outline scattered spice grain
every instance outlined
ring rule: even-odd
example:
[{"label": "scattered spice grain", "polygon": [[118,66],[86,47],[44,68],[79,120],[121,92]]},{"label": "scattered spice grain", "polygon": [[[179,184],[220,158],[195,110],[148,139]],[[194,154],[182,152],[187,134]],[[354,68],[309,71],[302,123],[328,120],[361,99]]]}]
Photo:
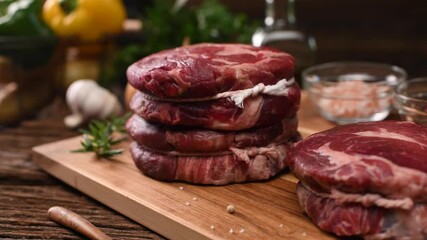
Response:
[{"label": "scattered spice grain", "polygon": [[235,206],[233,205],[228,205],[226,209],[228,213],[232,214],[233,213],[235,212]]}]

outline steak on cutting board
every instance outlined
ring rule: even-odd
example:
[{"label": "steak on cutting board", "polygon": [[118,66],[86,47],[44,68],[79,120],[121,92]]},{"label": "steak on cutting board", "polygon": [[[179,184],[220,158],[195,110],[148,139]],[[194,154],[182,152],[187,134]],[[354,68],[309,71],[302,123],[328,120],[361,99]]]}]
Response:
[{"label": "steak on cutting board", "polygon": [[217,155],[213,154],[199,155],[201,154],[189,155],[185,155],[168,152],[157,152],[143,147],[134,142],[131,145],[131,151],[132,157],[137,167],[146,175],[159,180],[168,181],[181,181],[199,184],[224,185],[231,183],[266,180],[274,176],[283,170],[286,166],[285,160],[288,154],[291,143],[287,142],[282,144],[274,144],[264,147],[253,147],[242,149],[235,149],[231,148],[231,152]]},{"label": "steak on cutting board", "polygon": [[183,47],[166,50],[153,54],[138,61],[133,64],[128,68],[127,73],[128,82],[134,87],[141,91],[158,97],[169,98],[184,98],[206,97],[215,95],[219,93],[224,92],[250,88],[260,83],[267,85],[273,85],[282,79],[292,79],[295,63],[294,58],[290,55],[272,48],[264,47],[257,48],[249,45],[239,44],[224,44],[202,43]]},{"label": "steak on cutting board", "polygon": [[128,122],[127,128],[134,141],[131,147],[131,155],[137,167],[146,175],[156,179],[167,181],[183,181],[191,183],[221,185],[240,182],[267,180],[282,171],[286,166],[285,161],[290,145],[299,138],[296,115],[300,102],[300,88],[293,78],[295,61],[291,55],[268,47],[257,48],[250,45],[238,44],[222,44],[202,43],[163,51],[150,55],[131,65],[127,71],[128,82],[137,90],[130,103],[130,108],[136,116]]},{"label": "steak on cutting board", "polygon": [[126,128],[131,138],[139,144],[158,151],[176,151],[198,153],[196,152],[214,153],[224,151],[228,151],[230,147],[243,148],[253,146],[258,147],[265,146],[271,143],[282,142],[287,139],[298,135],[297,129],[298,121],[296,117],[289,119],[283,119],[281,123],[273,125],[242,131],[216,131],[205,129],[200,129],[187,127],[183,128],[151,123],[145,120],[137,115],[133,115],[126,123]]},{"label": "steak on cutting board", "polygon": [[362,123],[340,126],[311,136],[295,145],[291,151],[288,160],[288,165],[295,176],[301,180],[298,193],[300,204],[311,219],[322,229],[346,236],[365,234],[375,239],[390,238],[427,239],[427,128],[410,122],[384,121],[376,122]]},{"label": "steak on cutting board", "polygon": [[296,144],[291,153],[289,166],[295,175],[301,180],[317,190],[328,192],[334,189],[344,192],[354,193],[375,192],[392,199],[400,199],[408,197],[417,201],[427,201],[427,128],[410,122],[382,121],[356,124],[341,126],[316,134]]},{"label": "steak on cutting board", "polygon": [[396,239],[423,240],[427,239],[427,203],[417,203],[411,209],[407,210],[392,208],[385,208],[373,206],[367,207],[359,203],[353,203],[343,204],[331,198],[324,198],[309,190],[300,182],[297,186],[297,193],[300,204],[302,208],[317,226],[326,231],[335,233],[340,236],[347,236],[356,235],[363,236],[368,239]]},{"label": "steak on cutting board", "polygon": [[200,127],[221,130],[241,130],[259,126],[263,126],[280,123],[283,118],[291,118],[295,116],[299,107],[300,97],[300,90],[296,83],[289,87],[288,96],[275,96],[261,95],[256,97],[246,98],[244,102],[244,108],[240,108],[227,98],[206,101],[194,102],[168,102],[149,99],[143,94],[139,92],[135,94],[130,104],[132,111],[147,120],[162,123],[166,125],[178,125]]}]

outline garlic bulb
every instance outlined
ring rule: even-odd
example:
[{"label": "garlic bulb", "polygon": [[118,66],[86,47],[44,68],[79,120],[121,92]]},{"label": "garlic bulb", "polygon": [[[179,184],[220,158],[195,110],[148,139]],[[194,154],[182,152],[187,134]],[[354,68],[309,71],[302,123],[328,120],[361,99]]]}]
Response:
[{"label": "garlic bulb", "polygon": [[88,120],[92,118],[101,119],[105,119],[112,115],[119,115],[122,111],[122,107],[117,97],[107,90],[98,85],[95,81],[84,79],[73,82],[68,88],[66,94],[66,101],[72,113],[72,115],[67,116],[64,120],[65,125],[72,128],[76,127]]}]

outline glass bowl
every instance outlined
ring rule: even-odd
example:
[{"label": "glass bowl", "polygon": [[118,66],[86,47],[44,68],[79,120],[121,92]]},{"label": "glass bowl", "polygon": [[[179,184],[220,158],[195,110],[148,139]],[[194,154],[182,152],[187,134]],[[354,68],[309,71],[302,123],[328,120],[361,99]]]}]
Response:
[{"label": "glass bowl", "polygon": [[421,78],[412,79],[408,81],[400,83],[395,89],[394,100],[394,105],[396,109],[397,109],[402,120],[410,121],[415,122],[419,124],[427,124],[427,77]]},{"label": "glass bowl", "polygon": [[310,99],[315,106],[320,115],[330,121],[340,124],[345,124],[370,121],[379,121],[384,119],[389,115],[392,105],[393,88],[406,79],[407,74],[402,68],[386,64],[363,62],[332,62],[311,67],[303,71],[302,75],[303,79],[303,87],[308,91]]}]

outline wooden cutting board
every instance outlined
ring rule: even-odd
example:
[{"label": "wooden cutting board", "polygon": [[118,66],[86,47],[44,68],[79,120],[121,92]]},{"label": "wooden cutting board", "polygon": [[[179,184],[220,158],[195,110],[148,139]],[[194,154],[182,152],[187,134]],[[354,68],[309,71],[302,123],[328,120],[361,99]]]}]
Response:
[{"label": "wooden cutting board", "polygon": [[[80,136],[39,146],[33,148],[33,160],[42,168],[49,173],[75,188],[158,233],[170,239],[320,239],[333,239],[333,237],[321,231],[311,223],[307,217],[301,212],[295,193],[296,179],[289,173],[285,173],[269,181],[258,183],[235,184],[226,186],[203,186],[180,183],[169,183],[157,181],[142,175],[134,165],[128,150],[129,143],[125,143],[121,146],[126,149],[125,153],[111,160],[97,159],[90,153],[70,153],[71,150],[79,148]],[[308,103],[307,97],[303,95],[301,110],[299,114],[301,132],[304,136],[335,126],[320,118]],[[226,211],[227,205],[234,205],[235,211],[232,215]]]}]

